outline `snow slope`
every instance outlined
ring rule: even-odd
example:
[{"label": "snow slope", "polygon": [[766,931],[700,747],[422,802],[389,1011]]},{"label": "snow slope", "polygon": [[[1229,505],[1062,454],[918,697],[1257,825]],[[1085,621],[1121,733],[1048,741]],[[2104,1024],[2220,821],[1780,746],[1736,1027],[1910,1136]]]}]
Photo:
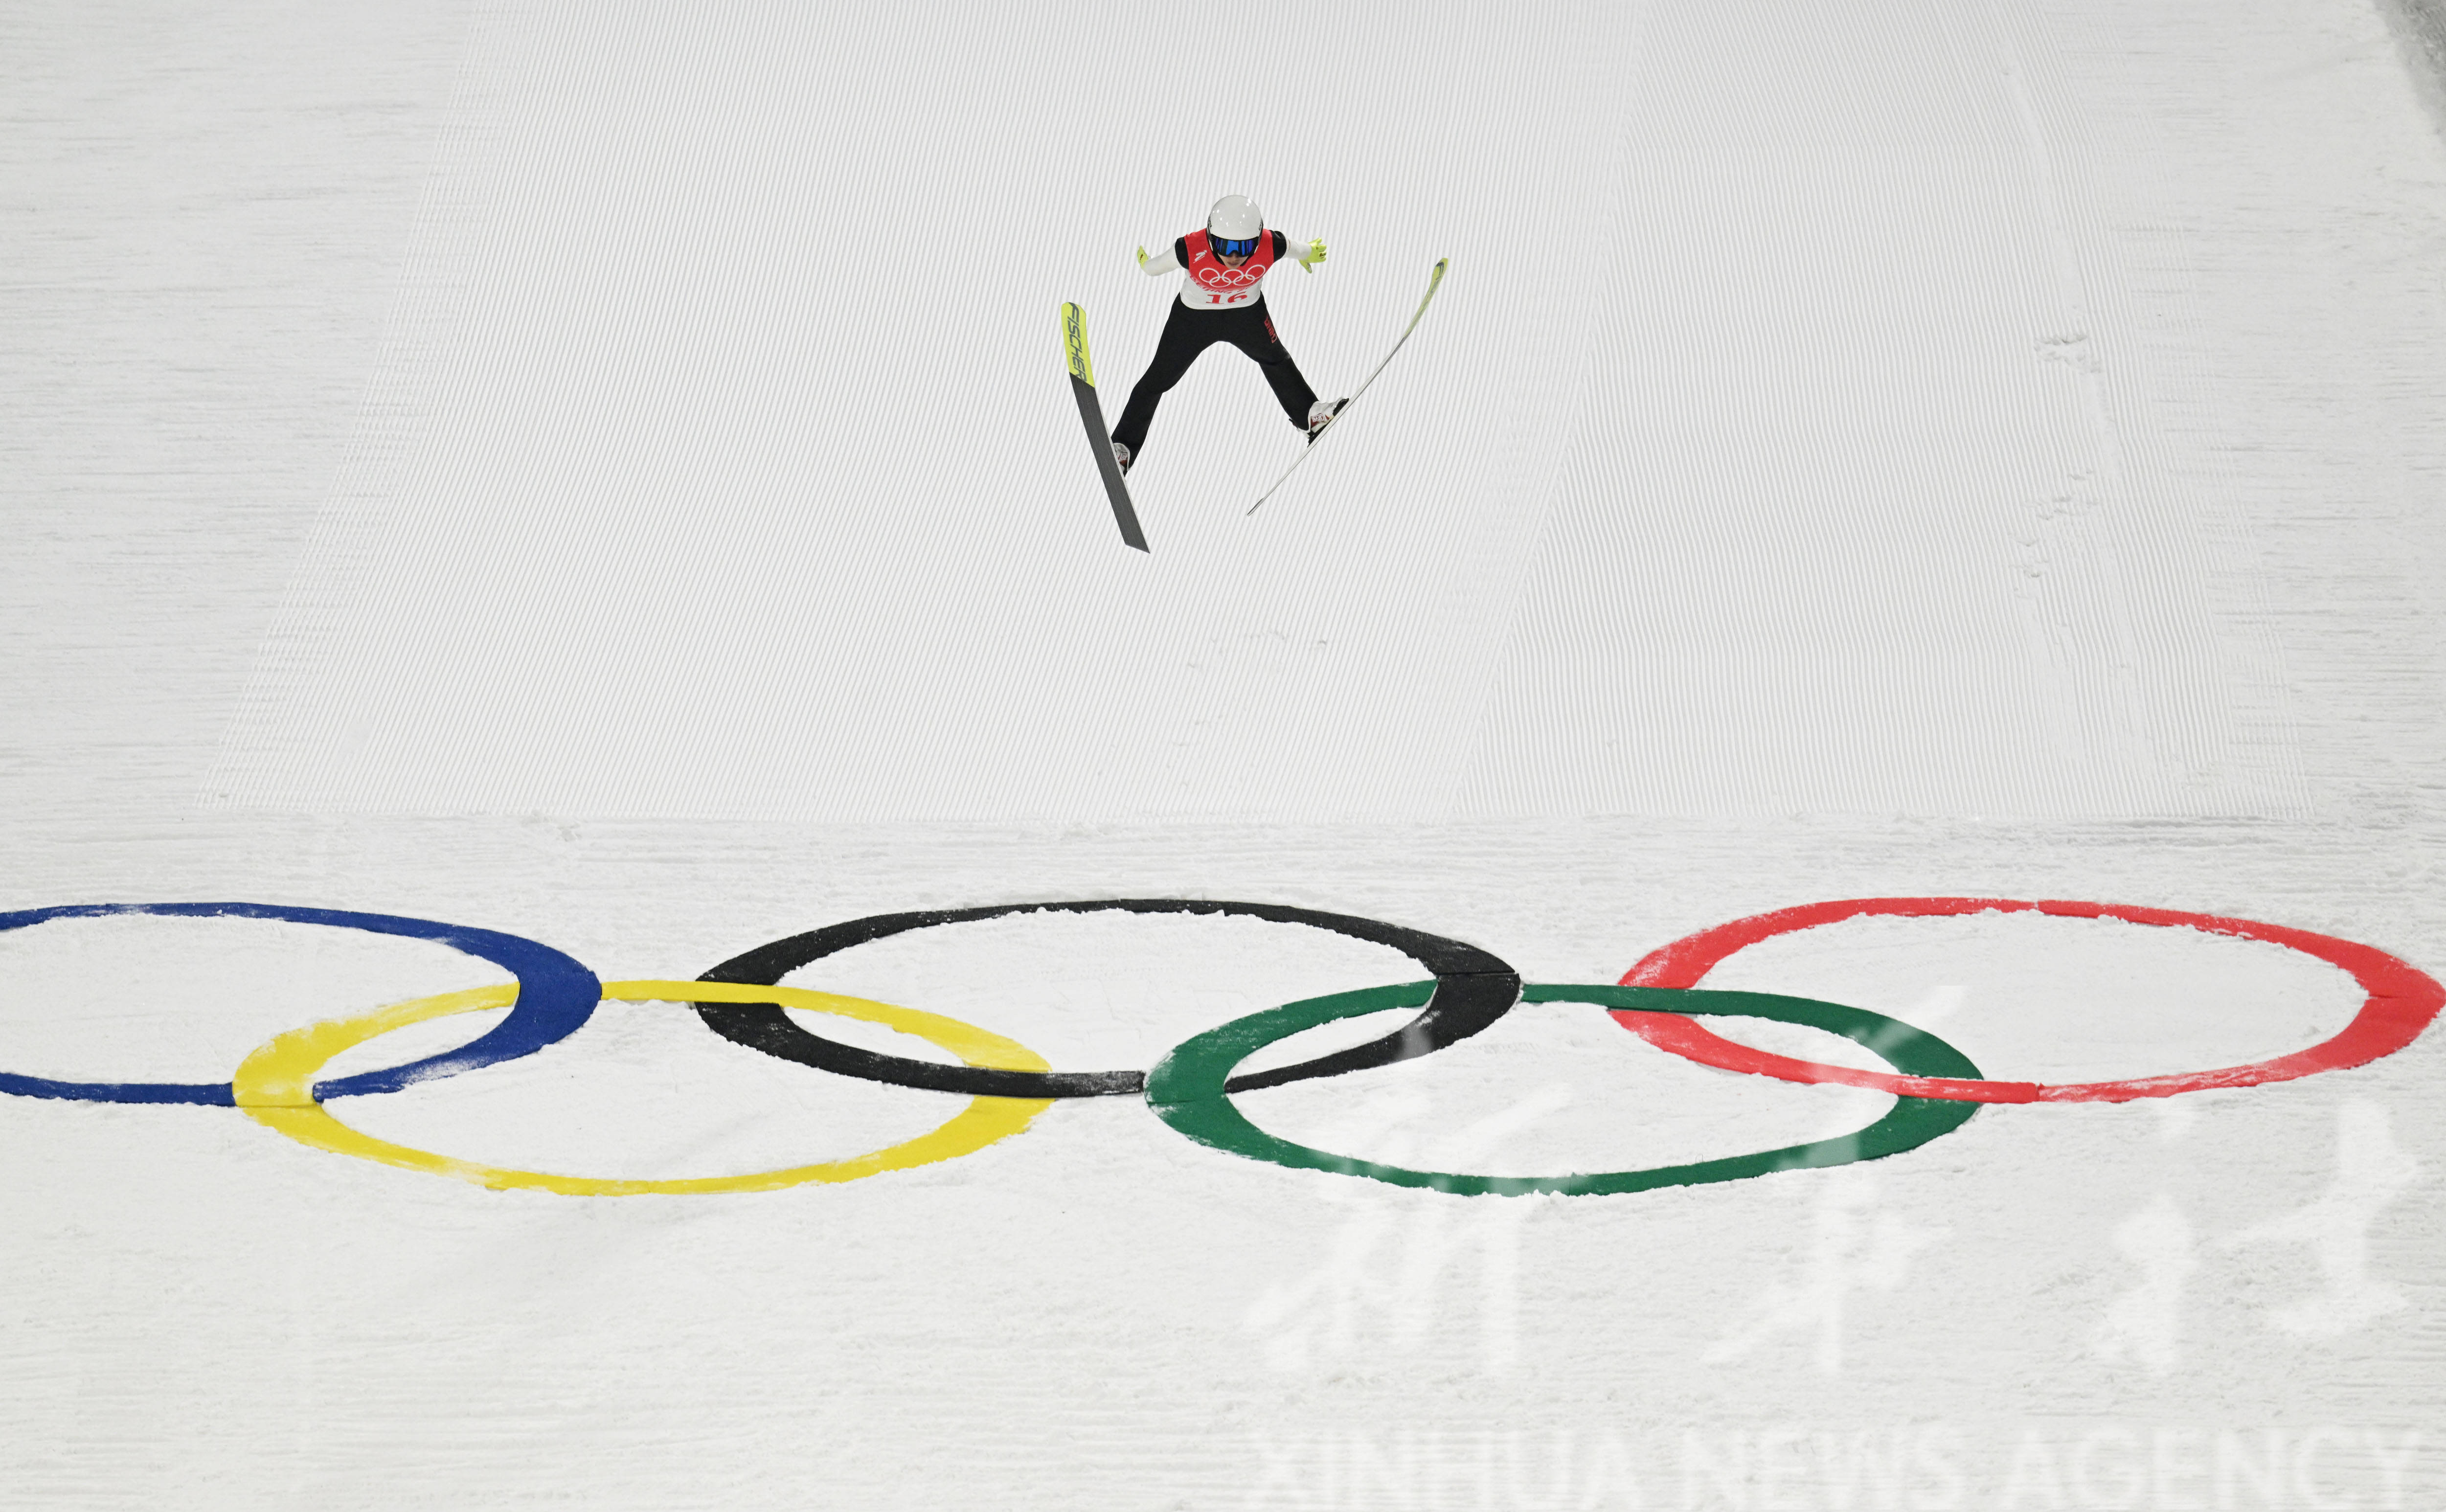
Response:
[{"label": "snow slope", "polygon": [[[2410,595],[2434,545],[2423,491],[2442,441],[2418,388],[2437,349],[2438,148],[2372,14],[1911,4],[1804,11],[1755,7],[1445,9],[1412,24],[1256,7],[1236,41],[1209,44],[1195,13],[963,16],[941,36],[831,13],[554,10],[480,25],[410,241],[390,334],[315,537],[208,786],[216,801],[350,807],[882,819],[1422,817],[1470,814],[1891,812],[2050,816],[2307,812],[2419,759],[2335,741],[2337,639],[2290,607],[2343,589],[2431,648],[2436,622]],[[1157,547],[1151,561],[1116,557],[1047,343],[1060,299],[1083,302],[1114,413],[1166,307],[1128,260],[1235,186],[1337,249],[1324,274],[1272,280],[1278,321],[1318,383],[1354,382],[1398,331],[1438,255],[1456,270],[1421,336],[1275,513],[1239,515],[1299,444],[1249,370],[1210,358],[1164,409],[1135,483]],[[1229,82],[1249,103],[1222,132],[1182,127],[1179,104]],[[2387,745],[2433,740],[2434,706],[2388,714]],[[2420,656],[2386,669],[2406,706],[2439,669]]]}]

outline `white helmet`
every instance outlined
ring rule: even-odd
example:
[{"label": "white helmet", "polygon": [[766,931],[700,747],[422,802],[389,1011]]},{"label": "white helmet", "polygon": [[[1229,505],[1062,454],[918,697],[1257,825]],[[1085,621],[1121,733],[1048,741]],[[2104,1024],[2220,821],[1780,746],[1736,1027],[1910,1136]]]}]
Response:
[{"label": "white helmet", "polygon": [[1259,236],[1265,226],[1260,209],[1246,197],[1234,194],[1224,197],[1214,204],[1206,228],[1211,236],[1231,240],[1250,240]]}]

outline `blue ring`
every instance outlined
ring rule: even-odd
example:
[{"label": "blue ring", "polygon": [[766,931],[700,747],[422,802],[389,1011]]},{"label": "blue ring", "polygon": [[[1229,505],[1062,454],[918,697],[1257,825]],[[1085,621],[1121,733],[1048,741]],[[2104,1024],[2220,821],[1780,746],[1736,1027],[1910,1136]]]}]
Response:
[{"label": "blue ring", "polygon": [[[518,994],[508,1017],[463,1047],[405,1064],[315,1085],[315,1100],[396,1091],[423,1081],[449,1076],[534,1053],[570,1035],[587,1021],[600,998],[600,982],[589,969],[571,956],[535,941],[498,932],[386,915],[239,902],[69,905],[0,914],[0,933],[57,918],[141,915],[203,917],[238,917],[323,925],[436,941],[510,971],[517,979]],[[68,1083],[0,1071],[0,1092],[21,1096],[98,1102],[235,1106],[232,1084]]]}]

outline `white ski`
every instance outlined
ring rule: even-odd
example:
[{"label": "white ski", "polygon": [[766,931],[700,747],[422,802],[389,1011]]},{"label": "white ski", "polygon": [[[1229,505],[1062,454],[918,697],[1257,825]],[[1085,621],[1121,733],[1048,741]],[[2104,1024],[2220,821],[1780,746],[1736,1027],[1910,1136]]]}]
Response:
[{"label": "white ski", "polygon": [[1326,433],[1343,418],[1407,340],[1437,291],[1448,266],[1449,258],[1439,258],[1432,272],[1429,286],[1410,322],[1386,356],[1354,391],[1339,411],[1326,422],[1293,463],[1246,513],[1251,516],[1311,453]]}]

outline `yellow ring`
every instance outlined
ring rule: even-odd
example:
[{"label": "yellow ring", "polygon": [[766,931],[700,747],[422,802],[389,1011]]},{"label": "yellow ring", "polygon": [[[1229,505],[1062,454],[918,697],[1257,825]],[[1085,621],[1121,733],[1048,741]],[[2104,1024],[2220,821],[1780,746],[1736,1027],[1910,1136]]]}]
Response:
[{"label": "yellow ring", "polygon": [[[668,1180],[607,1180],[503,1169],[399,1145],[363,1134],[337,1120],[311,1098],[312,1078],[335,1055],[371,1038],[424,1020],[512,1004],[518,989],[506,984],[401,1002],[352,1019],[321,1023],[281,1034],[249,1054],[233,1079],[235,1103],[253,1119],[308,1145],[410,1169],[449,1176],[495,1189],[536,1189],[570,1195],[699,1194],[764,1191],[815,1182],[841,1182],[960,1157],[1025,1128],[1052,1101],[976,1097],[952,1120],[912,1141],[846,1160],[736,1176]],[[603,999],[778,1003],[877,1023],[925,1038],[976,1067],[1044,1071],[1049,1063],[1014,1042],[970,1025],[926,1012],[838,994],[783,987],[696,981],[635,980],[603,984]]]}]

